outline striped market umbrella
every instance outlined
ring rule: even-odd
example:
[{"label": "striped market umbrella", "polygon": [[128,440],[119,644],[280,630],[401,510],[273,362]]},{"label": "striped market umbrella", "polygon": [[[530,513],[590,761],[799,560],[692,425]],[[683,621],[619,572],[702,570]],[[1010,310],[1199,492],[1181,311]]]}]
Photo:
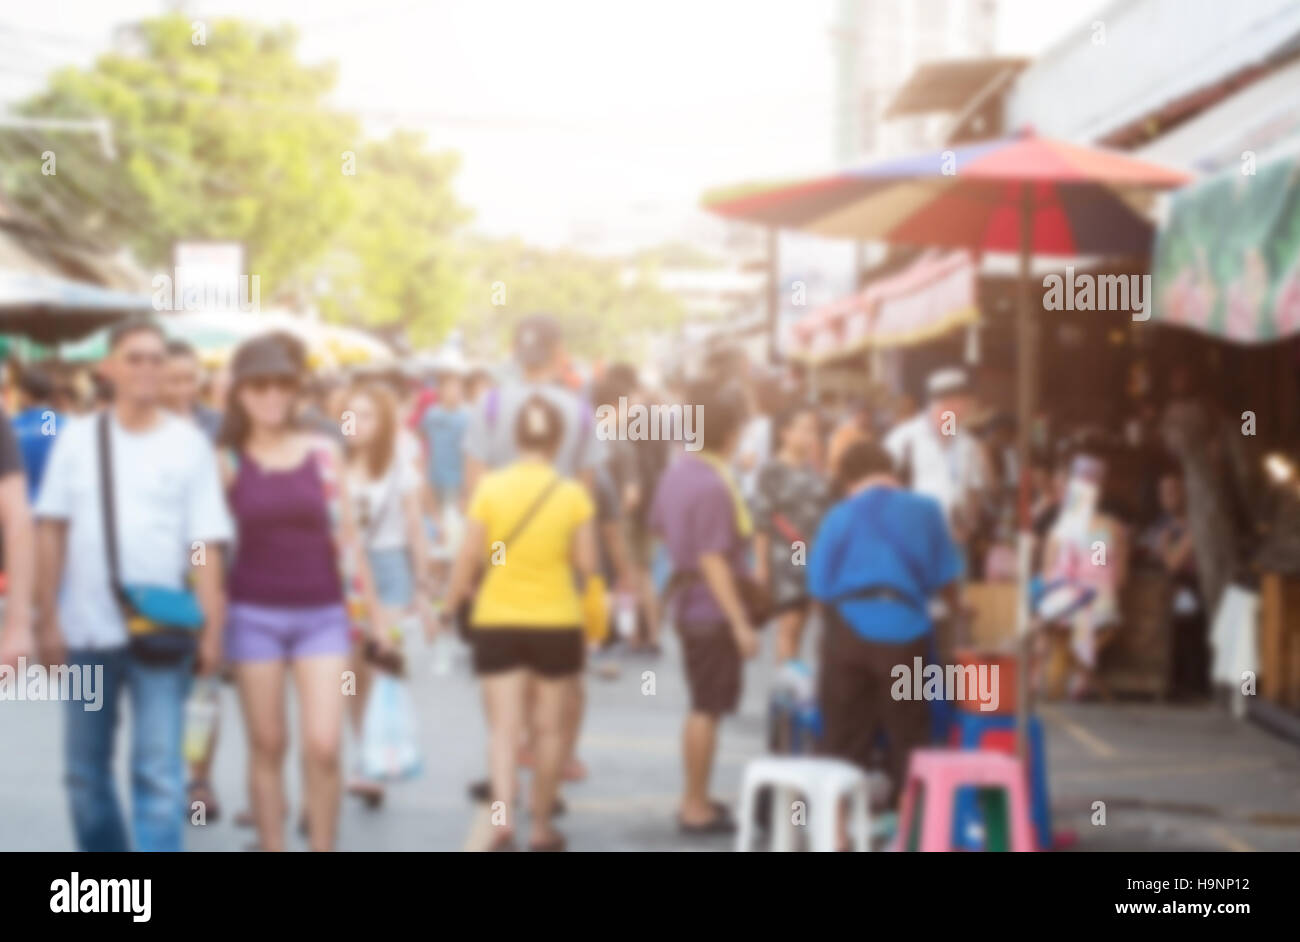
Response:
[{"label": "striped market umbrella", "polygon": [[1144,214],[1151,192],[1178,187],[1190,180],[1186,174],[1116,152],[1084,147],[1022,133],[1016,136],[871,164],[823,177],[779,184],[747,184],[706,193],[704,207],[719,215],[781,228],[793,228],[824,236],[925,246],[938,246],[1056,256],[1147,254],[1154,230]]},{"label": "striped market umbrella", "polygon": [[[775,184],[749,184],[712,191],[704,196],[704,208],[718,215],[777,228],[793,228],[824,236],[919,246],[935,246],[1018,253],[1020,266],[1017,342],[1019,352],[1017,391],[1020,509],[1019,568],[1022,587],[1017,626],[1022,640],[1029,636],[1027,585],[1032,534],[1029,508],[1030,422],[1034,411],[1036,339],[1032,317],[1030,262],[1033,256],[1148,255],[1155,231],[1145,214],[1154,192],[1177,188],[1191,181],[1189,174],[1118,153],[1039,137],[1029,130],[1014,136],[874,163],[822,177]],[[1028,672],[1023,650],[1019,674],[1017,739],[1023,755]]]}]

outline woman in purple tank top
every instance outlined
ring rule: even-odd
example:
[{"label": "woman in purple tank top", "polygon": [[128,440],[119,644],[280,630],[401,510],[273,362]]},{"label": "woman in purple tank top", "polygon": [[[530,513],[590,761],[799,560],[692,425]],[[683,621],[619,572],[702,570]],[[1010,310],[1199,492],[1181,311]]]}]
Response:
[{"label": "woman in purple tank top", "polygon": [[343,703],[337,684],[347,668],[351,645],[348,594],[354,586],[366,610],[375,611],[373,587],[352,519],[337,444],[295,426],[295,405],[306,358],[295,339],[277,334],[248,340],[235,352],[222,444],[222,470],[238,532],[228,581],[227,658],[235,665],[250,747],[250,791],[262,850],[283,850],[286,809],[283,787],[286,672],[291,669],[298,694],[304,756],[307,829],[312,850],[333,849],[340,800]]}]

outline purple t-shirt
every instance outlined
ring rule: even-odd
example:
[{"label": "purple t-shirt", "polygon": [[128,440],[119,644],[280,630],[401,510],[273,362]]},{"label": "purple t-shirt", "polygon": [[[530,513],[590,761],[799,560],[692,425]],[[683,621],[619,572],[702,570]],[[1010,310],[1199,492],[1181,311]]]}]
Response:
[{"label": "purple t-shirt", "polygon": [[[727,559],[736,573],[746,573],[749,543],[738,534],[732,494],[716,470],[706,462],[687,453],[669,466],[658,483],[650,513],[650,527],[663,539],[675,572],[698,571],[699,556],[709,553],[720,553]],[[727,618],[703,580],[695,581],[680,591],[672,602],[675,619],[680,624],[701,624],[725,622]]]}]

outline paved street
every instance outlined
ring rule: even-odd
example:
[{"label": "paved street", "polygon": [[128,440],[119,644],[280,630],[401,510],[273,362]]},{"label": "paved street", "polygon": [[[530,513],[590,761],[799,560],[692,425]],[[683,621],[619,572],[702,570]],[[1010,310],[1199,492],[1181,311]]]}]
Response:
[{"label": "paved street", "polygon": [[[1056,830],[1074,829],[1080,850],[1159,849],[1242,850],[1300,850],[1300,749],[1253,726],[1235,723],[1221,711],[1140,705],[1096,706],[1045,706]],[[560,823],[574,850],[718,850],[730,848],[730,840],[685,841],[677,835],[672,820],[679,769],[677,736],[686,699],[674,645],[659,660],[624,658],[619,680],[589,679],[589,710],[581,751],[591,770],[589,782],[567,788],[568,814]],[[373,813],[348,799],[341,824],[341,850],[451,850],[463,846],[472,820],[464,785],[483,772],[483,729],[475,687],[463,661],[450,677],[433,677],[427,650],[414,651],[413,672],[427,769],[419,779],[392,787],[383,809]],[[63,850],[73,848],[59,776],[59,704],[4,702],[0,712],[0,850]],[[227,815],[222,821],[192,830],[191,849],[233,851],[251,844],[253,832],[236,828],[229,819],[243,803],[244,748],[233,690],[224,690],[224,724],[215,781]],[[734,798],[744,762],[761,751],[768,667],[766,660],[750,667],[744,710],[725,727],[717,776],[717,793]],[[1107,802],[1107,826],[1090,825],[1091,804],[1098,799]],[[643,669],[656,671],[656,695],[641,694]],[[298,795],[297,761],[288,762],[291,795]]]}]

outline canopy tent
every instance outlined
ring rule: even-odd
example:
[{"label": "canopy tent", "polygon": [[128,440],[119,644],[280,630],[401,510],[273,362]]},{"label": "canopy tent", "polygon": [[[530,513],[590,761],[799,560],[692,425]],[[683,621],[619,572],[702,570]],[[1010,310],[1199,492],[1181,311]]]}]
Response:
[{"label": "canopy tent", "polygon": [[[1150,249],[1154,229],[1143,214],[1153,191],[1180,187],[1190,179],[1185,173],[1120,154],[1022,134],[860,167],[819,178],[776,185],[747,185],[705,195],[705,208],[724,216],[779,227],[794,227],[824,235],[904,244],[967,248],[974,252],[1013,251],[1019,254],[1017,406],[1020,507],[1018,636],[1026,643],[1030,621],[1027,586],[1033,540],[1029,507],[1030,425],[1036,402],[1036,325],[1031,313],[1031,262],[1032,255],[1145,255]],[[1017,742],[1023,755],[1028,701],[1027,669],[1019,670]]]},{"label": "canopy tent", "polygon": [[46,345],[81,338],[132,313],[152,310],[152,299],[145,289],[148,278],[121,253],[115,255],[52,233],[7,204],[0,193],[0,335]]},{"label": "canopy tent", "polygon": [[56,276],[6,270],[0,270],[0,333],[20,335],[44,345],[81,338],[132,313],[152,310],[150,295],[113,290]]},{"label": "canopy tent", "polygon": [[1240,344],[1266,343],[1300,335],[1300,158],[1291,155],[1258,167],[1255,176],[1243,175],[1237,166],[1173,196],[1168,222],[1159,232],[1152,267],[1153,321],[1190,328]]},{"label": "canopy tent", "polygon": [[791,355],[814,363],[872,348],[891,348],[927,342],[957,328],[979,321],[976,292],[977,272],[973,258],[965,249],[946,253],[929,250],[900,272],[877,279],[858,292],[816,309],[793,326],[791,334],[796,346]]},{"label": "canopy tent", "polygon": [[[386,345],[358,329],[312,321],[283,311],[252,313],[233,311],[172,313],[158,317],[159,323],[170,338],[183,340],[192,345],[205,365],[215,368],[225,363],[238,345],[250,337],[273,331],[282,331],[292,335],[302,342],[307,351],[309,364],[313,369],[390,362],[394,355]],[[98,360],[107,353],[107,331],[100,331],[75,344],[62,347],[59,355],[66,360]]]}]

